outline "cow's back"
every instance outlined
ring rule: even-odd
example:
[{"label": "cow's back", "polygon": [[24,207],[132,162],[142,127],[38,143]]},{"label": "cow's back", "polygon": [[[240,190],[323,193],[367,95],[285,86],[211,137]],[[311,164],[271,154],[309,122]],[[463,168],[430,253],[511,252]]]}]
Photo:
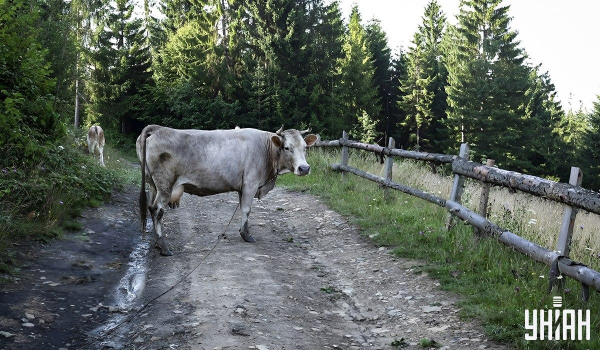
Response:
[{"label": "cow's back", "polygon": [[[155,127],[148,137],[146,143],[147,165],[153,179],[159,177],[172,186],[184,185],[186,192],[202,195],[241,190],[244,180],[263,181],[267,174],[268,143],[271,133],[254,129],[214,130],[180,130],[163,127]],[[141,146],[138,138],[138,155],[141,161]]]}]

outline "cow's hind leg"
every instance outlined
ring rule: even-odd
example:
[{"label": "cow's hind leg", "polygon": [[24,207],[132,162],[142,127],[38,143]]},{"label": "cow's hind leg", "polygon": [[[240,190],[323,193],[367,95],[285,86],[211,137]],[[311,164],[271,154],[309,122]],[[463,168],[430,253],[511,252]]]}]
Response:
[{"label": "cow's hind leg", "polygon": [[257,190],[257,186],[247,187],[245,186],[242,192],[240,199],[240,207],[242,215],[242,220],[240,230],[240,234],[245,241],[252,243],[257,242],[249,232],[248,218],[251,211],[252,202]]},{"label": "cow's hind leg", "polygon": [[103,157],[103,146],[99,145],[98,146],[100,157],[100,163],[104,168],[105,166],[105,165]]},{"label": "cow's hind leg", "polygon": [[154,231],[156,231],[156,211],[154,208],[154,204],[156,199],[157,193],[156,186],[155,188],[154,184],[149,176],[147,182],[149,185],[149,197],[150,199],[148,209],[151,215],[152,223]]},{"label": "cow's hind leg", "polygon": [[152,209],[155,213],[155,230],[157,237],[156,245],[160,250],[160,254],[164,256],[169,256],[173,255],[169,248],[164,234],[163,233],[163,223],[164,209],[168,203],[170,198],[170,193],[166,195],[159,190],[156,196],[156,198]]}]

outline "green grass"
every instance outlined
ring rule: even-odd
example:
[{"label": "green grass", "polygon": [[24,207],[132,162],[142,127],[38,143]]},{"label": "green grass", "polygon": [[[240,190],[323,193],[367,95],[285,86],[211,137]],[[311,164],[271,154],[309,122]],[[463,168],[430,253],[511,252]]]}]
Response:
[{"label": "green grass", "polygon": [[28,240],[47,241],[61,236],[65,230],[78,231],[83,227],[77,220],[85,207],[100,207],[114,190],[139,181],[139,171],[130,165],[135,159],[135,152],[127,151],[125,155],[108,145],[104,148],[106,168],[100,166],[97,158],[85,153],[85,137],[82,131],[75,133],[72,130],[62,142],[46,146],[47,151],[42,159],[35,164],[25,164],[14,161],[15,166],[0,169],[0,272],[13,272],[17,263],[11,249],[14,245]]},{"label": "green grass", "polygon": [[[444,226],[447,210],[397,191],[391,203],[386,203],[378,185],[348,173],[346,181],[341,181],[341,175],[328,170],[330,164],[339,162],[339,151],[314,149],[310,152],[308,160],[312,170],[310,176],[300,177],[289,175],[279,177],[279,184],[295,190],[308,191],[323,198],[331,208],[339,212],[361,228],[361,232],[366,235],[375,235],[373,241],[378,245],[394,247],[394,253],[401,257],[425,261],[424,271],[441,283],[441,288],[461,295],[461,317],[479,320],[491,339],[510,344],[520,349],[600,349],[600,297],[592,291],[589,303],[585,304],[580,300],[580,285],[567,277],[563,303],[565,308],[592,310],[591,341],[524,341],[524,309],[552,309],[552,295],[547,293],[549,268],[505,246],[492,238],[476,239],[472,227],[460,222],[447,233]],[[351,165],[370,171],[381,168],[372,155],[366,156],[351,152]]]}]

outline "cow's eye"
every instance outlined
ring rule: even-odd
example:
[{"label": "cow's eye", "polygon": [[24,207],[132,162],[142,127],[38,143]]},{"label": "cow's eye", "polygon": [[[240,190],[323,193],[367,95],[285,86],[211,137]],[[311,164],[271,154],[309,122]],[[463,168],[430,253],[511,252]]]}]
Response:
[{"label": "cow's eye", "polygon": [[284,150],[289,151],[290,150],[289,147],[284,147]]}]

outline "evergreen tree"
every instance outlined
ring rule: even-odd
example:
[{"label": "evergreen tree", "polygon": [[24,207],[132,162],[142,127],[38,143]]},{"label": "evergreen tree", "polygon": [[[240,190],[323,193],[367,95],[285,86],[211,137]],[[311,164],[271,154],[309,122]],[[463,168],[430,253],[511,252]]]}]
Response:
[{"label": "evergreen tree", "polygon": [[389,116],[391,88],[392,84],[391,78],[391,51],[389,47],[386,35],[381,26],[380,21],[374,19],[367,24],[365,32],[368,45],[374,67],[374,74],[373,78],[374,84],[377,88],[380,105],[380,111],[379,115],[373,116],[377,125],[377,130],[386,136],[390,134],[391,128],[389,121]]},{"label": "evergreen tree", "polygon": [[423,38],[420,33],[416,33],[413,40],[413,45],[408,54],[408,63],[407,76],[401,87],[401,89],[404,95],[399,103],[401,107],[406,114],[406,119],[401,124],[411,130],[411,136],[415,136],[412,142],[417,150],[421,149],[422,143],[429,141],[422,136],[422,129],[430,124],[433,116],[431,108],[433,100],[433,92],[428,89],[433,80],[427,67],[427,57],[424,52],[422,42]]},{"label": "evergreen tree", "polygon": [[77,45],[75,36],[72,35],[73,23],[73,16],[69,2],[62,0],[46,0],[40,4],[40,16],[38,24],[40,44],[47,50],[47,60],[50,64],[51,77],[57,82],[53,94],[53,109],[63,116],[71,115],[74,97],[73,81],[73,77],[75,73],[75,61],[77,57]]},{"label": "evergreen tree", "polygon": [[556,99],[556,91],[547,72],[543,74],[539,73],[539,66],[532,68],[530,75],[530,87],[526,94],[528,100],[525,111],[526,117],[526,130],[537,136],[530,139],[529,144],[523,152],[523,156],[527,156],[524,170],[528,173],[549,177],[560,175],[568,175],[569,169],[565,169],[567,146],[560,136],[560,124],[564,117],[564,113],[560,104]]},{"label": "evergreen tree", "polygon": [[452,148],[457,149],[459,141],[471,143],[476,160],[487,157],[496,159],[499,166],[519,170],[526,166],[522,162],[523,151],[529,138],[522,131],[524,126],[526,95],[529,79],[529,68],[524,65],[525,53],[518,47],[519,43],[516,39],[517,33],[510,29],[509,6],[500,6],[501,0],[467,0],[462,2],[457,30],[452,32],[455,52],[448,53],[453,57],[447,66],[449,73],[447,92],[449,105],[447,125],[454,144]]},{"label": "evergreen tree", "polygon": [[[362,25],[358,8],[355,4],[352,11],[343,48],[344,56],[339,62],[338,71],[340,82],[337,93],[340,103],[340,117],[331,128],[332,132],[339,135],[344,130],[352,129],[351,135],[360,140],[369,132],[362,126],[372,124],[373,116],[377,116],[380,110],[376,89],[373,84],[374,69],[371,56],[367,44],[365,31]],[[357,123],[361,117],[361,124]]]},{"label": "evergreen tree", "polygon": [[432,79],[427,89],[433,93],[431,109],[432,115],[432,121],[424,130],[430,139],[430,143],[424,145],[425,150],[439,152],[443,151],[443,140],[446,135],[442,131],[444,122],[447,117],[447,95],[445,89],[447,85],[447,72],[444,62],[444,56],[443,41],[446,24],[446,17],[436,0],[431,0],[426,7],[423,19],[423,24],[419,27],[419,31],[423,36],[424,51],[427,58],[428,69]]},{"label": "evergreen tree", "polygon": [[406,112],[401,108],[399,103],[405,94],[401,91],[401,83],[407,80],[408,69],[407,54],[400,48],[392,60],[390,83],[390,91],[388,107],[389,109],[389,118],[387,121],[387,128],[390,129],[390,136],[395,138],[397,147],[405,147],[408,145],[409,133],[410,135],[408,128],[401,127],[401,122],[406,119]]},{"label": "evergreen tree", "polygon": [[314,7],[318,14],[313,27],[312,35],[308,38],[311,58],[304,64],[310,64],[310,73],[306,80],[306,84],[309,91],[309,111],[310,119],[309,123],[316,132],[320,132],[324,136],[339,138],[341,135],[328,127],[335,124],[335,120],[339,118],[339,98],[336,94],[336,88],[339,84],[340,76],[336,66],[343,56],[342,46],[344,41],[345,28],[338,2],[334,1],[330,4]]},{"label": "evergreen tree", "polygon": [[586,169],[588,170],[586,176],[584,176],[584,182],[590,186],[585,186],[596,191],[600,191],[600,95],[598,95],[596,100],[593,104],[593,109],[589,116],[589,128],[585,136],[585,156],[587,164]]},{"label": "evergreen tree", "polygon": [[151,81],[151,58],[149,42],[146,36],[142,18],[133,18],[134,4],[132,0],[115,0],[116,7],[111,15],[111,21],[110,28],[113,35],[113,41],[116,41],[116,62],[112,76],[112,84],[117,88],[117,93],[114,99],[113,117],[119,121],[121,132],[126,133],[132,131],[133,123],[143,118],[145,114],[145,102],[147,94],[146,85]]},{"label": "evergreen tree", "polygon": [[439,142],[440,136],[439,130],[442,122],[446,117],[446,95],[444,90],[446,83],[446,72],[443,65],[442,56],[442,37],[445,25],[445,17],[436,1],[432,0],[427,5],[422,23],[415,34],[412,42],[413,46],[407,54],[408,64],[408,72],[405,80],[401,82],[401,89],[404,95],[400,104],[406,115],[406,119],[401,124],[409,129],[412,136],[411,143],[418,149],[429,151],[434,151],[434,143]]}]

